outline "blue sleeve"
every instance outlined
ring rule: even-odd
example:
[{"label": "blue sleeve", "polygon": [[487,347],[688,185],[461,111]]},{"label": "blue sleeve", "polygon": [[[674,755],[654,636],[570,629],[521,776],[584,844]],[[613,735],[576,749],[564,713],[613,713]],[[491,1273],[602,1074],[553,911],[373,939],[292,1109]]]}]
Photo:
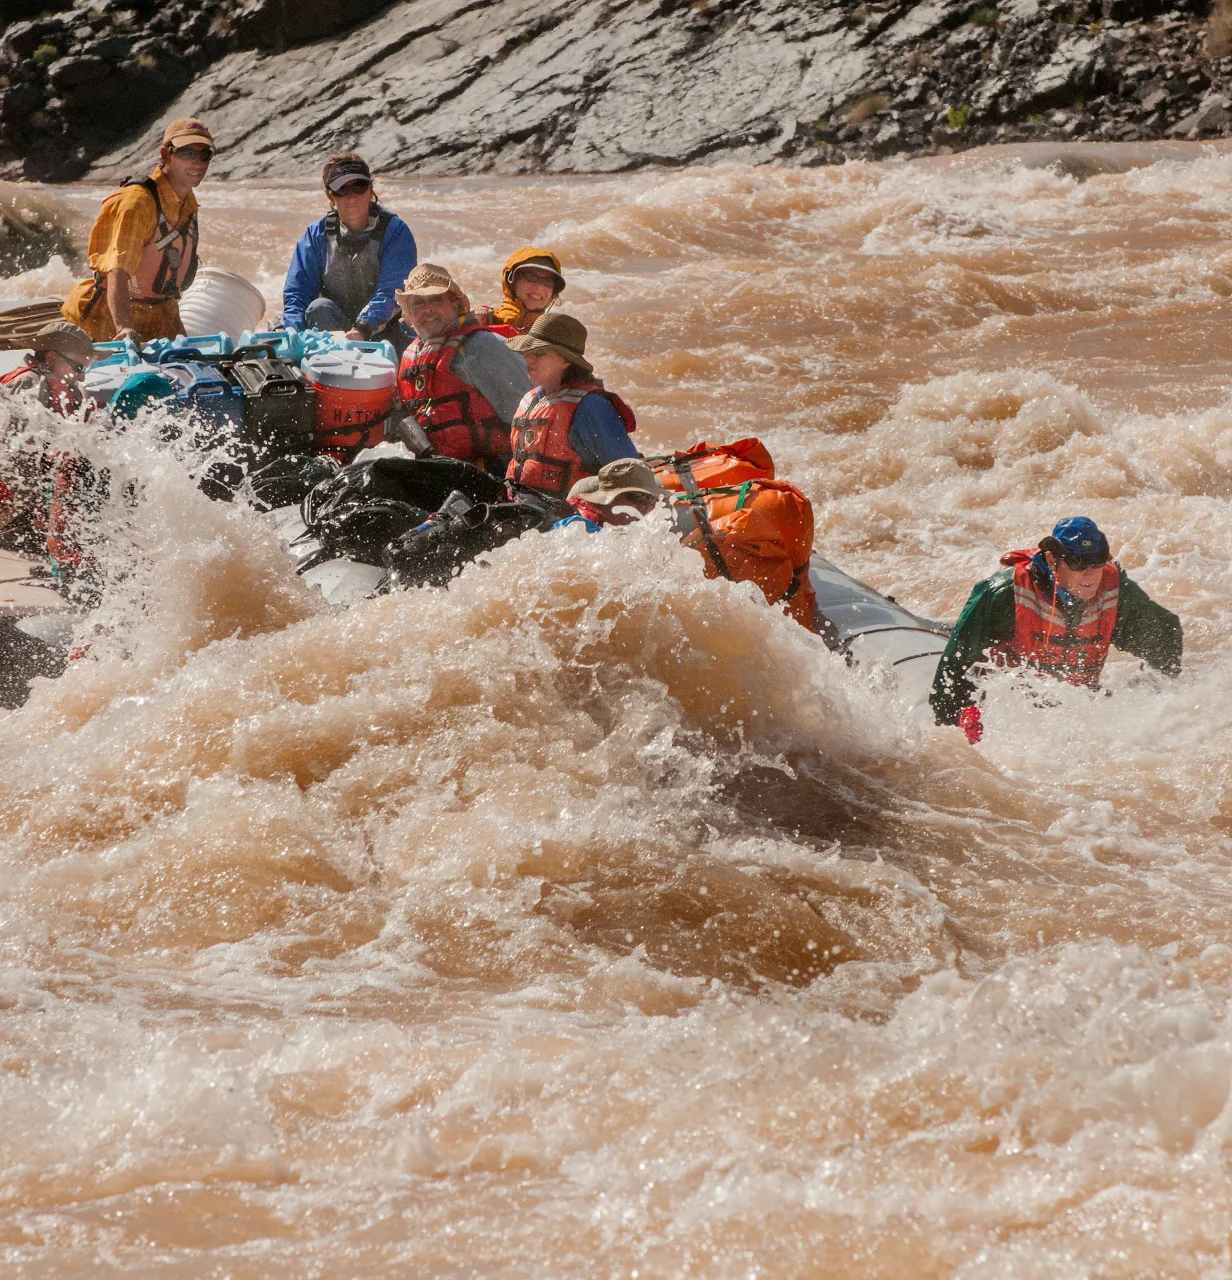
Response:
[{"label": "blue sleeve", "polygon": [[325,262],[324,218],[306,228],[296,245],[284,285],[284,300],[283,323],[287,329],[300,330],[304,328],[306,309],[320,294]]},{"label": "blue sleeve", "polygon": [[580,522],[588,533],[599,533],[602,527],[577,512],[556,522],[550,527],[549,532]]},{"label": "blue sleeve", "polygon": [[639,456],[619,413],[606,397],[597,393],[592,393],[583,397],[576,409],[570,425],[569,444],[580,457],[587,470],[595,474],[607,463],[620,458]]},{"label": "blue sleeve", "polygon": [[400,288],[417,262],[417,247],[409,226],[397,216],[392,216],[381,242],[381,264],[377,287],[369,302],[357,317],[357,323],[364,323],[374,332],[383,328],[398,309],[394,297],[394,291]]}]

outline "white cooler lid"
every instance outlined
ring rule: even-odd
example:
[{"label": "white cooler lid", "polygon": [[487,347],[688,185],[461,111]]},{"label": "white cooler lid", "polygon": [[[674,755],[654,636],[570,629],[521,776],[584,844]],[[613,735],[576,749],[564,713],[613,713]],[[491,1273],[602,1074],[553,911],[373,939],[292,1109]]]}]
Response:
[{"label": "white cooler lid", "polygon": [[394,386],[397,379],[397,369],[394,363],[377,353],[346,350],[323,351],[305,357],[300,366],[313,382],[333,388],[361,391],[373,391]]},{"label": "white cooler lid", "polygon": [[149,363],[134,365],[96,365],[89,368],[83,378],[83,389],[86,395],[97,401],[109,399],[131,374],[139,372],[155,372],[165,377],[174,384],[186,385],[189,379],[182,371]]}]

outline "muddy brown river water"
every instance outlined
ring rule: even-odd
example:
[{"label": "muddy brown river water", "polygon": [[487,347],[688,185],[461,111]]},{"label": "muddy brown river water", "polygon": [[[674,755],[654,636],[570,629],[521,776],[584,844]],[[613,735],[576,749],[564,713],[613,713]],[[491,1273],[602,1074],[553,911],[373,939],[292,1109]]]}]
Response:
[{"label": "muddy brown river water", "polygon": [[[506,1277],[1034,1280],[1232,1276],[1232,399],[1232,157],[1209,148],[1115,147],[976,152],[951,160],[810,170],[720,168],[575,179],[381,183],[429,259],[452,266],[476,301],[492,300],[504,254],[527,241],[554,247],[567,265],[567,308],[589,326],[597,370],[636,407],[645,451],[757,433],[816,506],[818,549],[920,614],[950,619],[1002,550],[1034,543],[1063,514],[1093,515],[1129,573],[1185,621],[1185,674],[1163,684],[1114,659],[1105,697],[1065,688],[1043,706],[991,684],[979,748],[902,704],[738,586],[710,581],[662,528],[522,538],[452,584],[332,610],[296,578],[271,533],[249,512],[209,504],[143,433],[88,444],[142,496],[108,515],[110,587],[91,654],[0,722],[0,1276],[241,1280]],[[276,304],[292,242],[321,201],[312,187],[207,184],[201,191],[204,261],[245,273]],[[66,289],[73,274],[57,259],[6,290],[34,297]],[[88,215],[103,193],[84,185],[47,193]]]}]

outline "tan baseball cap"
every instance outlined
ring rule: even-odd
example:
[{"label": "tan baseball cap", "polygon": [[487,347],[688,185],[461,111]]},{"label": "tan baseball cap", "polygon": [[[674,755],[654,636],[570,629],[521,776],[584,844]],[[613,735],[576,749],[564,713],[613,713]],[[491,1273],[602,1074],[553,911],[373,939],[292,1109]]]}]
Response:
[{"label": "tan baseball cap", "polygon": [[180,146],[195,143],[205,143],[211,147],[215,146],[214,140],[207,126],[200,119],[185,117],[172,122],[165,130],[162,139],[162,146]]},{"label": "tan baseball cap", "polygon": [[581,498],[592,504],[603,506],[614,506],[622,496],[635,493],[658,498],[666,496],[668,491],[659,483],[652,467],[642,458],[630,457],[618,459],[604,465],[595,476],[586,477],[576,482],[569,492],[568,498]]},{"label": "tan baseball cap", "polygon": [[411,298],[430,298],[450,294],[463,312],[470,311],[469,302],[465,294],[446,268],[430,263],[420,263],[408,275],[401,290],[395,290],[395,301],[400,305]]}]

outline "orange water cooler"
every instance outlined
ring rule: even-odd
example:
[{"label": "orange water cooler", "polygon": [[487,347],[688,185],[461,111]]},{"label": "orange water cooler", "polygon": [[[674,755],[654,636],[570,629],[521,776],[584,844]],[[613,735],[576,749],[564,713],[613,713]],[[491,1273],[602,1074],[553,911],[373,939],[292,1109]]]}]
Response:
[{"label": "orange water cooler", "polygon": [[314,451],[319,454],[329,454],[345,464],[361,450],[382,442],[385,437],[385,421],[393,408],[396,394],[397,368],[394,363],[378,353],[342,349],[317,353],[304,358],[301,367],[316,390]]}]

